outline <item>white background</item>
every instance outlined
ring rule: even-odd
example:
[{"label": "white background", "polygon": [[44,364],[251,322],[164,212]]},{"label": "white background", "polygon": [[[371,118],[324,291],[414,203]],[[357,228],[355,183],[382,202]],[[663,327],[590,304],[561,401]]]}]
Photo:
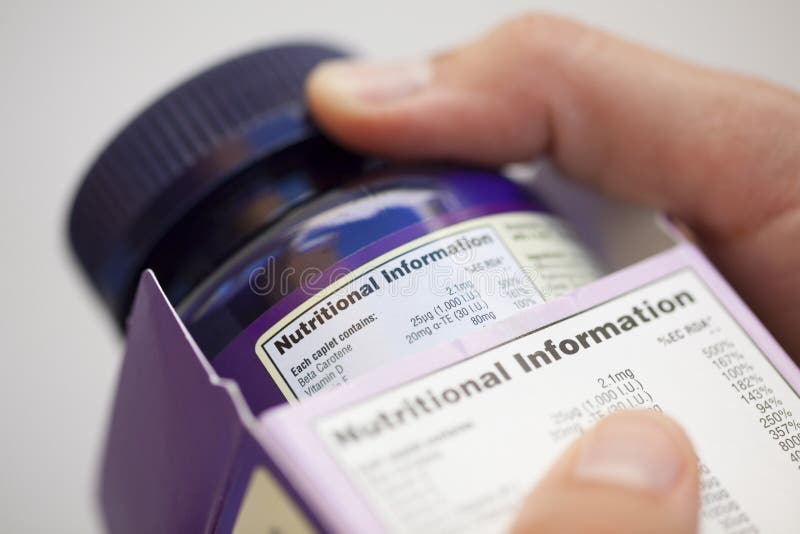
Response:
[{"label": "white background", "polygon": [[248,2],[81,1],[5,1],[0,6],[0,131],[2,226],[2,276],[0,280],[0,330],[4,351],[0,408],[0,532],[101,532],[94,494],[98,460],[122,348],[113,326],[75,270],[65,245],[64,225],[67,206],[76,183],[94,152],[136,109],[178,79],[213,61],[243,48],[291,37],[323,37],[375,56],[400,57],[443,48],[467,38],[516,13],[540,7],[566,13],[696,61],[753,73],[800,89],[799,34],[800,2],[649,1],[605,2],[465,1],[407,0],[403,2],[267,0]]}]

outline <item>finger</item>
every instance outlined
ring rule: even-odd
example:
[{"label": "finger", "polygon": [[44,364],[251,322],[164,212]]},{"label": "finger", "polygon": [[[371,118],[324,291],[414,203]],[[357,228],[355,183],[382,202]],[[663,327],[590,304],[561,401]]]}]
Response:
[{"label": "finger", "polygon": [[[764,218],[798,197],[799,142],[786,143],[800,129],[800,100],[796,95],[753,81],[693,67],[569,21],[540,15],[522,18],[500,27],[477,42],[431,60],[391,65],[336,62],[321,66],[308,81],[308,101],[317,120],[336,137],[360,149],[401,158],[448,158],[495,164],[525,159],[547,150],[571,177],[597,184],[628,197],[665,208],[708,231],[727,233],[739,227],[744,219]],[[762,203],[741,205],[739,210],[708,210],[708,201],[743,200],[756,189],[753,176],[768,177],[779,184],[762,192]]]},{"label": "finger", "polygon": [[696,534],[699,503],[699,486],[696,457],[686,436],[670,419],[652,412],[633,411],[614,414],[603,420],[569,449],[527,498],[513,528],[514,533],[645,533]]},{"label": "finger", "polygon": [[567,175],[624,198],[667,211],[691,226],[708,253],[789,350],[800,354],[800,337],[792,322],[800,313],[800,247],[791,246],[800,232],[800,98],[793,93],[757,81],[691,66],[569,21],[538,15],[512,21],[473,43],[433,59],[401,64],[371,64],[340,62],[323,65],[310,76],[307,91],[310,107],[321,126],[340,141],[360,150],[398,158],[436,158],[490,164],[524,160],[546,151]]}]

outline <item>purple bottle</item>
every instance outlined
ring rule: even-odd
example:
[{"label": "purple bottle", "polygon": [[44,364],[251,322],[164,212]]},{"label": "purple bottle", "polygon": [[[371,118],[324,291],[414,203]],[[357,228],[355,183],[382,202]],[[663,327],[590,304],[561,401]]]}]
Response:
[{"label": "purple bottle", "polygon": [[105,148],[88,171],[74,199],[68,232],[77,258],[110,311],[123,327],[142,270],[151,268],[192,335],[220,374],[237,380],[254,412],[287,400],[302,399],[343,384],[387,362],[405,358],[563,294],[593,279],[598,271],[566,226],[529,192],[494,171],[447,165],[400,165],[348,151],[325,137],[306,116],[302,92],[305,75],[320,61],[343,56],[338,51],[319,45],[294,44],[260,50],[224,62],[179,85],[138,114]]}]

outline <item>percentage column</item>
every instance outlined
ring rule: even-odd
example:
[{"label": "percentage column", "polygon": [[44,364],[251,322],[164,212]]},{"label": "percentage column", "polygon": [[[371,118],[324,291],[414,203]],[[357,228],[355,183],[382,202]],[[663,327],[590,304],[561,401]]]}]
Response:
[{"label": "percentage column", "polygon": [[755,408],[758,412],[761,426],[796,466],[800,471],[800,422],[790,410],[784,406],[784,402],[765,381],[763,376],[756,371],[753,365],[747,362],[744,355],[736,349],[732,342],[724,340],[704,348],[703,354],[730,384],[731,388],[739,394],[739,398],[746,404]]}]

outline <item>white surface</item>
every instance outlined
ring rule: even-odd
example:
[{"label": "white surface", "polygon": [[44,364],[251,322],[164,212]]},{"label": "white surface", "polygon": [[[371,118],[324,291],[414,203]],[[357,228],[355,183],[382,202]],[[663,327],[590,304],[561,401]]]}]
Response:
[{"label": "white surface", "polygon": [[796,24],[800,17],[800,4],[789,2],[632,1],[628,2],[503,2],[407,0],[403,3],[278,1],[166,3],[162,1],[118,2],[19,1],[2,3],[0,27],[0,145],[2,149],[2,266],[0,320],[5,359],[0,407],[3,431],[0,488],[0,532],[94,532],[102,530],[93,495],[106,419],[119,363],[120,343],[112,326],[75,271],[64,244],[64,217],[75,183],[95,150],[142,104],[178,79],[213,60],[248,46],[289,37],[324,36],[378,56],[412,55],[452,45],[518,12],[546,6],[695,60],[756,74],[800,88]]}]

